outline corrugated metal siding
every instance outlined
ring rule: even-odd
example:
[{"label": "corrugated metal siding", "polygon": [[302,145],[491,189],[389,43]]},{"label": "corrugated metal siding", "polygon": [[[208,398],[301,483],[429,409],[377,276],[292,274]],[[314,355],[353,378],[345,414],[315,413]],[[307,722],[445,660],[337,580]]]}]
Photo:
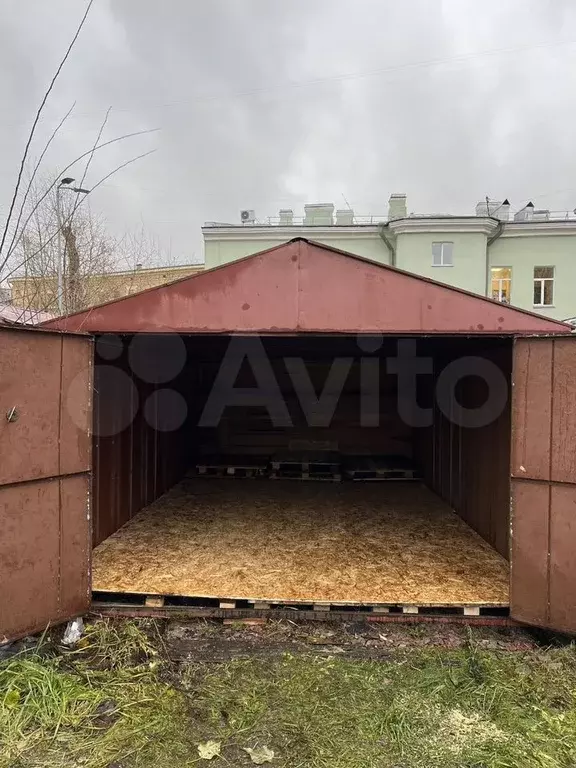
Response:
[{"label": "corrugated metal siding", "polygon": [[[426,438],[431,456],[423,461],[428,467],[426,480],[429,484],[472,528],[505,557],[509,558],[509,513],[510,484],[509,473],[510,439],[510,410],[509,403],[496,420],[480,428],[462,427],[446,416],[435,402],[434,407],[434,425]],[[496,340],[492,346],[487,345],[482,349],[471,348],[475,354],[496,364],[509,380],[511,363],[511,343]],[[462,380],[458,397],[463,406],[469,408],[477,407],[484,401],[485,391],[478,379],[470,377]],[[452,350],[448,347],[436,358],[435,378],[457,355],[465,353],[466,347],[455,342]]]},{"label": "corrugated metal siding", "polygon": [[[141,380],[131,369],[128,360],[128,347],[132,339],[126,336],[120,357],[111,362],[96,355],[95,377],[94,438],[94,465],[95,469],[93,542],[95,546],[116,531],[141,509],[152,502],[178,481],[188,466],[190,460],[186,443],[187,433],[185,428],[172,432],[157,431],[146,419],[144,404],[159,387]],[[177,392],[186,388],[183,377],[177,377],[169,386]]]}]

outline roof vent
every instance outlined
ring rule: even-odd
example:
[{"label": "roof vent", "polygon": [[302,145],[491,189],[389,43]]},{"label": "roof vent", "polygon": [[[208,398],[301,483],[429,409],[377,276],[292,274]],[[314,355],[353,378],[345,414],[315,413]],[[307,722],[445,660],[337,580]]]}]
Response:
[{"label": "roof vent", "polygon": [[333,225],[334,204],[307,204],[305,207],[305,213],[304,226],[329,226]]},{"label": "roof vent", "polygon": [[279,209],[279,226],[293,226],[293,209]]},{"label": "roof vent", "polygon": [[532,202],[529,202],[526,206],[518,211],[514,215],[514,221],[521,222],[532,221],[534,213],[534,206]]},{"label": "roof vent", "polygon": [[407,198],[406,194],[400,193],[394,193],[390,195],[389,202],[389,209],[388,216],[389,220],[404,218],[407,216]]},{"label": "roof vent", "polygon": [[340,209],[336,210],[336,225],[354,225],[354,210],[350,209]]}]

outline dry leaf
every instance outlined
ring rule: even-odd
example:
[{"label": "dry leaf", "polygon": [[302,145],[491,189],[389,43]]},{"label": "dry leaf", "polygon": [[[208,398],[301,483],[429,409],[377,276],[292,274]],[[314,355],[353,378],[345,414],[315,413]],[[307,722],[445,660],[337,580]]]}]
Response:
[{"label": "dry leaf", "polygon": [[274,757],[274,751],[265,746],[261,747],[258,747],[254,749],[250,748],[243,748],[249,755],[253,763],[259,765],[272,761]]},{"label": "dry leaf", "polygon": [[221,742],[218,742],[211,740],[203,743],[199,743],[197,746],[198,751],[201,759],[210,760],[215,757],[220,755],[221,746]]}]

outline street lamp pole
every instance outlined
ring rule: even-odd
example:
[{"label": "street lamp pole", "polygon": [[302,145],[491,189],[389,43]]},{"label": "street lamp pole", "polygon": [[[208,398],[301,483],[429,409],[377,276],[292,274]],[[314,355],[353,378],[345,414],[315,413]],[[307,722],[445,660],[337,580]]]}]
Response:
[{"label": "street lamp pole", "polygon": [[68,186],[76,179],[66,177],[59,182],[56,188],[56,203],[57,225],[58,229],[57,234],[57,301],[59,314],[62,315],[64,311],[63,290],[63,274],[65,255],[65,248],[62,252],[62,224],[61,201],[61,189],[65,188],[79,194],[87,194],[91,191],[78,187],[72,187]]},{"label": "street lamp pole", "polygon": [[63,265],[64,255],[62,252],[61,244],[62,238],[61,232],[62,226],[61,222],[60,199],[60,192],[63,182],[60,182],[56,188],[56,200],[57,222],[57,299],[59,316],[63,314]]}]

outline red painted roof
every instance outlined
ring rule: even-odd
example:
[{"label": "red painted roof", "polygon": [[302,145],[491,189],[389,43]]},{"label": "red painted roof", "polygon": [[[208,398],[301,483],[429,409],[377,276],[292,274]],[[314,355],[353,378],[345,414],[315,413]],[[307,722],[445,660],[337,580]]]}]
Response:
[{"label": "red painted roof", "polygon": [[499,334],[566,333],[571,330],[566,324],[522,310],[388,266],[378,264],[324,245],[298,238],[290,242],[217,268],[110,302],[73,315],[46,323],[47,327],[76,331],[133,333],[139,332],[224,333],[236,332],[276,334],[302,332],[327,333],[363,333],[378,332],[394,334],[432,333]]}]

